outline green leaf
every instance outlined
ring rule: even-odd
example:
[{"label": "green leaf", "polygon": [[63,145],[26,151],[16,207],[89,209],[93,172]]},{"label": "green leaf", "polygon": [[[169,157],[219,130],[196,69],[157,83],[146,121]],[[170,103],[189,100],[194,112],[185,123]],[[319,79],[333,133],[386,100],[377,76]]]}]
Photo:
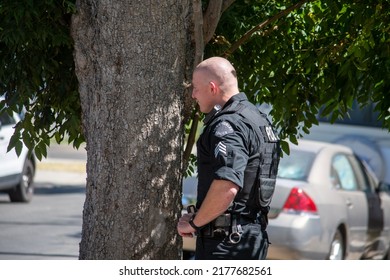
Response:
[{"label": "green leaf", "polygon": [[289,139],[293,144],[298,145],[298,141],[296,135],[292,134],[290,136],[289,134]]},{"label": "green leaf", "polygon": [[287,141],[281,140],[280,143],[282,150],[286,155],[289,155],[290,153],[289,143]]}]

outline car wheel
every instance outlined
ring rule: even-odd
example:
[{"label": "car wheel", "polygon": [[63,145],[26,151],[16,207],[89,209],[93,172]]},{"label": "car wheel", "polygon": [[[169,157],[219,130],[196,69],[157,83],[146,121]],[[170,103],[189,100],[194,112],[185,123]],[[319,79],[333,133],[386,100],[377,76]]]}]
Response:
[{"label": "car wheel", "polygon": [[342,235],[339,230],[337,230],[331,243],[329,256],[328,257],[329,260],[342,260],[344,259],[345,251],[344,241]]},{"label": "car wheel", "polygon": [[30,159],[26,159],[21,177],[20,183],[12,190],[9,193],[9,195],[11,202],[27,202],[31,201],[34,191],[33,180],[35,171],[34,168],[33,164]]}]

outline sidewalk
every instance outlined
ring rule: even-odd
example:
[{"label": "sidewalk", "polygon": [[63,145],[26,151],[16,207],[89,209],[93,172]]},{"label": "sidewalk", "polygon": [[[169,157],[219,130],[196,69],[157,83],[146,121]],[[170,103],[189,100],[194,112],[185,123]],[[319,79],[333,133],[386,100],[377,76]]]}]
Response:
[{"label": "sidewalk", "polygon": [[37,161],[37,170],[48,171],[60,171],[71,172],[82,173],[86,173],[86,161],[82,160],[59,159],[52,159],[46,158],[48,159],[42,159],[41,161]]},{"label": "sidewalk", "polygon": [[46,160],[42,162],[38,162],[34,181],[38,184],[53,185],[73,185],[77,186],[81,185],[85,186],[87,177],[85,169],[85,163],[81,162],[76,162],[72,161],[66,162],[63,160]]}]

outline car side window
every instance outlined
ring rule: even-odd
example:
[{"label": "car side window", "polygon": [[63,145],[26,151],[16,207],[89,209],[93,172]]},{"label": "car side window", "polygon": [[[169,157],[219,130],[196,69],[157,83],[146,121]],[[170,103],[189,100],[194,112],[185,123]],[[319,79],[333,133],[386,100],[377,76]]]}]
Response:
[{"label": "car side window", "polygon": [[331,174],[332,180],[333,182],[337,182],[339,188],[346,190],[358,190],[358,186],[354,171],[352,166],[346,155],[340,154],[335,155],[332,160],[332,165],[331,169],[333,174]]}]

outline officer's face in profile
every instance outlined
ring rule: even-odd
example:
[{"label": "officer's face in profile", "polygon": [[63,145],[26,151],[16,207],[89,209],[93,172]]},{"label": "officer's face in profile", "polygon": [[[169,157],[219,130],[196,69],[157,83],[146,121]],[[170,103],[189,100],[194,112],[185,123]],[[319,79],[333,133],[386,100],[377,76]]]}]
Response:
[{"label": "officer's face in profile", "polygon": [[212,110],[216,104],[212,92],[212,86],[208,80],[206,76],[204,71],[196,71],[193,73],[192,86],[193,87],[192,94],[192,98],[196,100],[199,105],[200,111],[204,113],[208,113],[212,111]]}]

